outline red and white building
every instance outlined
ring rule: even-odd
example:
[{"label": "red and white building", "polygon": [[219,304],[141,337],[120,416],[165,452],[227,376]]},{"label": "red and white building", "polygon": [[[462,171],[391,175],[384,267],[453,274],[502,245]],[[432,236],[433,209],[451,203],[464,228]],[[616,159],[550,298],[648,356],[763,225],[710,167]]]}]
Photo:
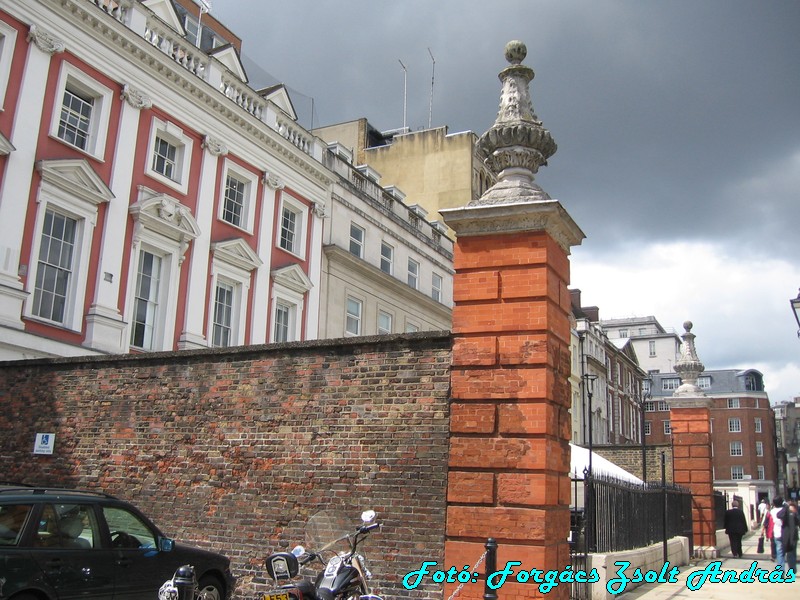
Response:
[{"label": "red and white building", "polygon": [[296,124],[290,100],[281,85],[258,93],[250,88],[239,58],[240,40],[189,0],[4,0],[0,10],[0,359],[97,353],[172,350],[317,338],[320,308],[323,220],[334,176],[321,163],[325,146]]}]

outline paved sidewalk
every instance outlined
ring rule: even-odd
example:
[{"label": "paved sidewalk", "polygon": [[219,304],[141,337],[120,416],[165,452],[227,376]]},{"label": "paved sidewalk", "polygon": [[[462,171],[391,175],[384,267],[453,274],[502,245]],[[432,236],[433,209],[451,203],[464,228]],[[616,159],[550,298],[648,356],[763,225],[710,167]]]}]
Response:
[{"label": "paved sidewalk", "polygon": [[[786,583],[763,583],[756,581],[749,583],[715,583],[708,581],[694,592],[687,587],[687,580],[692,574],[707,568],[714,561],[703,560],[681,567],[676,583],[646,584],[616,597],[622,600],[677,600],[681,599],[692,600],[774,600],[784,598],[797,598],[800,594],[800,582]],[[733,570],[740,574],[746,571],[755,571],[751,569],[753,562],[757,562],[755,569],[762,569],[771,573],[776,565],[770,557],[769,543],[765,540],[765,553],[757,554],[758,535],[752,532],[743,541],[743,558],[733,558],[729,552],[715,560],[720,562],[720,571]],[[698,582],[700,577],[694,577],[694,582]]]}]

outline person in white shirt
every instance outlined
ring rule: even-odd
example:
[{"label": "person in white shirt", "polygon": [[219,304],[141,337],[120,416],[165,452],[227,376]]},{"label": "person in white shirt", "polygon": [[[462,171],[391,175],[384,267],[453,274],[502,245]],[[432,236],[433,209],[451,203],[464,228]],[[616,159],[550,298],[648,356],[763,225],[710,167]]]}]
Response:
[{"label": "person in white shirt", "polygon": [[770,511],[770,515],[773,525],[773,539],[775,543],[776,555],[776,564],[782,571],[784,567],[785,555],[781,538],[782,530],[782,521],[784,514],[784,502],[782,497],[779,496],[773,499],[773,507]]}]

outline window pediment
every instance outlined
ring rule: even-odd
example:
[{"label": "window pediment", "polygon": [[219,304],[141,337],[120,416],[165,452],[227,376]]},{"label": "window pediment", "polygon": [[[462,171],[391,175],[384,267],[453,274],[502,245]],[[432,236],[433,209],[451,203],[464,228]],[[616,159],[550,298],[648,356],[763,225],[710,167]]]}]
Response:
[{"label": "window pediment", "polygon": [[219,61],[235,75],[238,79],[244,83],[248,83],[248,79],[239,55],[235,48],[229,44],[212,50],[208,54]]},{"label": "window pediment", "polygon": [[297,121],[297,114],[287,90],[283,84],[278,84],[258,91],[260,96],[272,103],[293,121]]},{"label": "window pediment", "polygon": [[150,10],[167,25],[183,36],[186,32],[181,21],[176,12],[170,0],[143,0],[142,4]]},{"label": "window pediment", "polygon": [[95,205],[114,199],[114,195],[105,183],[85,159],[54,159],[38,161],[35,166],[42,178],[43,182],[62,190],[73,196]]},{"label": "window pediment", "polygon": [[140,197],[138,201],[130,207],[129,211],[138,227],[143,227],[156,232],[176,242],[187,243],[200,235],[200,229],[190,209],[171,196],[155,192],[143,186],[139,186]]},{"label": "window pediment", "polygon": [[296,264],[272,271],[272,276],[276,284],[280,285],[298,293],[303,294],[309,291],[313,286],[312,282],[298,265]]},{"label": "window pediment", "polygon": [[263,265],[263,261],[259,257],[245,241],[241,238],[212,243],[211,247],[215,258],[247,271],[251,271]]}]

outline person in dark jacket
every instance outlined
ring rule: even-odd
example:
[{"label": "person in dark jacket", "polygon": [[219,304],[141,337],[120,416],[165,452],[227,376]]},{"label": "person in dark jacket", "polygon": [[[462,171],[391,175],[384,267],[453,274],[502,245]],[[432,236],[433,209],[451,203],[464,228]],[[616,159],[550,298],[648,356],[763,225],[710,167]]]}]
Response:
[{"label": "person in dark jacket", "polygon": [[739,507],[738,501],[734,500],[731,508],[726,511],[724,518],[725,531],[729,538],[731,547],[731,551],[734,557],[742,558],[742,539],[744,535],[748,530],[747,521],[743,511]]},{"label": "person in dark jacket", "polygon": [[791,570],[796,573],[796,555],[798,539],[798,511],[796,502],[792,501],[786,506],[784,506],[782,515],[783,525],[781,533],[781,537],[784,550],[787,571]]}]

